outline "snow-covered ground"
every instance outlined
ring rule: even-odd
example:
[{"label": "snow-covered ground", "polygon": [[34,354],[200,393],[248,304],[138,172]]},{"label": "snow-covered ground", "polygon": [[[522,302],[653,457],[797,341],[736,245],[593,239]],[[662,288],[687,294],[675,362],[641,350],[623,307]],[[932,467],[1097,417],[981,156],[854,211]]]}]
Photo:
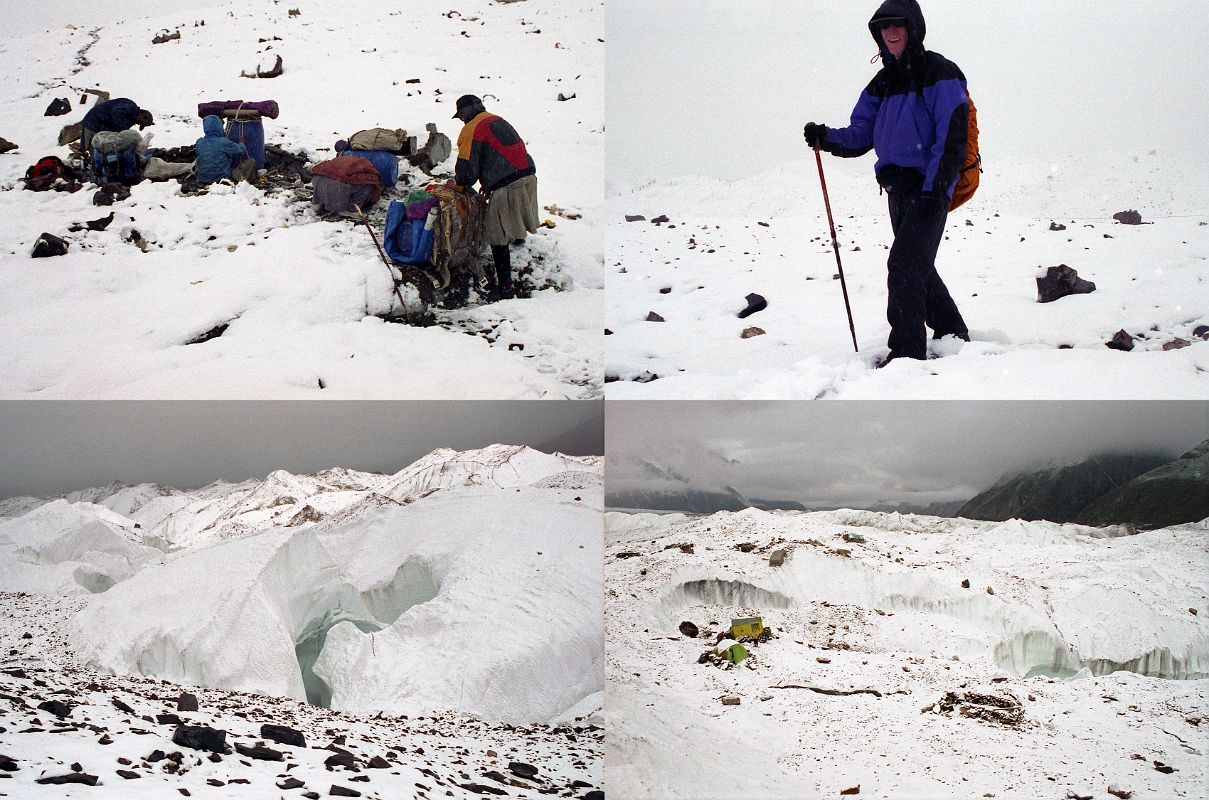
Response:
[{"label": "snow-covered ground", "polygon": [[[42,501],[22,497],[5,502],[0,527],[1,678],[6,702],[0,709],[0,752],[21,767],[1,789],[24,797],[44,790],[33,781],[69,771],[74,762],[125,797],[160,797],[167,787],[192,790],[248,779],[216,797],[278,797],[270,783],[293,777],[326,795],[331,781],[373,796],[474,796],[497,788],[512,796],[588,796],[602,782],[600,713],[603,697],[600,460],[498,445],[474,451],[439,450],[392,476],[334,470],[303,477],[277,471],[263,481],[212,485],[191,493],[157,486],[111,486]],[[264,723],[289,725],[304,732],[308,746],[286,751],[287,767],[244,753],[218,761],[172,741],[178,722],[156,716],[173,712],[182,690],[199,696],[199,711],[178,715],[184,723],[228,731],[228,744],[254,747]],[[354,753],[361,775],[325,773],[329,741]],[[186,752],[178,773],[147,757],[155,749]],[[36,706],[51,698],[76,706],[60,724]]]},{"label": "snow-covered ground", "polygon": [[[0,135],[21,147],[0,157],[0,311],[9,332],[0,348],[0,392],[11,398],[586,398],[600,395],[604,112],[602,6],[593,0],[559,3],[470,1],[457,7],[421,0],[402,10],[367,1],[281,4],[258,1],[208,5],[146,18],[121,9],[110,23],[6,38],[0,49],[6,112]],[[183,197],[176,182],[141,184],[112,208],[94,207],[91,192],[24,192],[20,179],[38,157],[69,152],[56,144],[61,126],[81,119],[80,93],[93,86],[135,101],[155,114],[153,147],[191,145],[201,134],[196,104],[219,99],[278,100],[282,116],[265,122],[267,142],[324,161],[336,140],[365,127],[405,128],[424,144],[428,122],[455,141],[461,124],[451,118],[455,97],[473,92],[518,128],[538,166],[539,204],[581,215],[577,220],[543,209],[555,227],[541,230],[513,250],[513,271],[535,287],[532,297],[436,313],[438,325],[422,329],[380,319],[399,310],[387,271],[366,231],[346,221],[326,222],[288,190],[269,193],[244,185]],[[67,256],[31,261],[31,244],[45,230],[71,242]],[[239,74],[281,54],[285,72],[276,79],[246,79]],[[116,217],[105,232],[67,232],[69,225],[103,216],[112,209]],[[74,110],[63,117],[42,114],[55,97],[68,97]],[[225,322],[230,325],[220,337],[195,345],[186,343]],[[401,170],[413,186],[430,179],[403,161]],[[180,40],[151,44],[161,29],[181,32]],[[403,290],[409,312],[418,309],[419,296],[410,285]],[[146,253],[131,243],[135,231],[149,244]],[[436,173],[452,174],[453,156]]]},{"label": "snow-covered ground", "polygon": [[[609,75],[627,69],[643,78],[632,85],[610,81],[610,127],[606,242],[605,395],[616,399],[1197,398],[1209,397],[1209,341],[1193,332],[1209,323],[1209,209],[1204,192],[1209,172],[1196,131],[1205,125],[1209,87],[1204,71],[1188,70],[1177,54],[1193,47],[1202,10],[1196,3],[1163,0],[1121,15],[1090,2],[1024,3],[991,14],[956,0],[922,2],[927,24],[925,45],[954,60],[964,72],[977,107],[984,172],[975,198],[951,214],[936,265],[970,328],[973,342],[933,341],[929,362],[897,361],[878,371],[872,364],[886,353],[886,256],[892,238],[886,205],[873,176],[874,154],[851,160],[822,155],[859,350],[854,351],[814,157],[800,139],[804,122],[846,126],[854,102],[877,70],[866,22],[878,4],[807,4],[790,19],[775,3],[703,3],[687,34],[665,48],[612,47],[621,37],[644,39],[632,17],[610,15]],[[1097,285],[1095,292],[1038,304],[1035,276],[1063,263]],[[679,24],[669,3],[644,27],[656,38]],[[766,297],[767,309],[738,320],[749,292]],[[1130,353],[1105,346],[1122,329],[1134,338]],[[1117,223],[1114,213],[1137,209],[1142,226]],[[663,103],[662,125],[649,123],[650,106]]]},{"label": "snow-covered ground", "polygon": [[[833,797],[859,786],[860,798],[1110,798],[1202,797],[1209,775],[1209,621],[1209,560],[1203,523],[1117,537],[1115,530],[1012,520],[1000,523],[857,511],[769,513],[752,509],[693,518],[678,514],[606,514],[607,793],[614,798],[714,798]],[[729,669],[697,661],[735,617],[762,616],[773,638],[750,648],[755,657]],[[985,710],[1002,702],[1003,722],[987,720]],[[783,566],[770,567],[770,555],[787,550]],[[700,628],[695,639],[680,629],[684,621]]]}]

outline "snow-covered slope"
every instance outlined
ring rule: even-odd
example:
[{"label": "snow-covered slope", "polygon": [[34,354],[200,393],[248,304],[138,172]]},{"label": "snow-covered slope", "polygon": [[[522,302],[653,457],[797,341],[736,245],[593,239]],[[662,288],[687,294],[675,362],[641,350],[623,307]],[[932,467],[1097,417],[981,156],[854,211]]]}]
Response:
[{"label": "snow-covered slope", "polygon": [[[625,797],[829,797],[860,784],[860,796],[907,798],[1064,796],[1067,790],[1102,797],[1109,785],[1130,788],[1136,796],[1193,797],[1204,787],[1206,734],[1199,725],[1209,708],[1209,576],[1204,531],[1190,525],[1126,536],[1098,536],[1083,526],[1013,521],[997,523],[856,511],[773,513],[750,510],[689,520],[674,516],[607,514],[606,609],[609,740],[606,767],[610,794]],[[735,617],[762,616],[774,638],[752,647],[754,658],[728,670],[697,661]],[[744,771],[758,777],[754,787],[723,782],[731,752],[743,757]],[[980,706],[1000,702],[1016,716],[1007,724],[988,722]],[[650,754],[646,741],[669,738],[666,757]],[[771,554],[787,550],[783,566],[770,566]],[[679,628],[686,620],[701,629],[697,638]]]},{"label": "snow-covered slope", "polygon": [[[293,5],[257,0],[250,3],[215,3],[147,18],[134,14],[102,26],[11,37],[0,45],[6,116],[0,134],[20,147],[0,157],[0,309],[12,332],[0,346],[3,393],[11,397],[179,397],[584,398],[600,394],[600,316],[602,304],[603,86],[602,4],[597,1],[505,3],[475,0],[456,7],[424,0],[399,8],[363,0]],[[197,102],[222,99],[276,99],[282,116],[265,124],[267,141],[319,161],[331,157],[333,142],[365,127],[405,128],[424,142],[428,122],[455,140],[461,124],[451,119],[455,97],[474,92],[518,129],[538,165],[540,206],[556,227],[539,231],[513,252],[514,272],[536,289],[532,297],[438,313],[438,326],[422,329],[382,321],[398,302],[370,235],[346,221],[326,222],[290,191],[214,187],[204,196],[181,196],[176,183],[142,183],[112,209],[93,207],[91,189],[73,194],[23,191],[19,179],[33,162],[46,154],[68,155],[56,142],[61,126],[81,119],[80,93],[95,86],[153,111],[154,147],[190,146],[200,135]],[[67,238],[69,254],[46,262],[28,259],[33,242],[43,230]],[[280,54],[285,72],[275,79],[246,79],[239,74]],[[68,233],[69,224],[104,216],[116,213],[107,231]],[[63,117],[42,116],[55,97],[68,97],[74,109]],[[220,337],[200,344],[187,343],[222,324],[230,325]],[[180,39],[151,44],[159,30],[180,31]],[[430,178],[403,164],[411,186]],[[419,295],[406,286],[408,309],[414,313]],[[452,174],[452,157],[435,170],[440,177]],[[149,242],[146,253],[130,241]]]}]

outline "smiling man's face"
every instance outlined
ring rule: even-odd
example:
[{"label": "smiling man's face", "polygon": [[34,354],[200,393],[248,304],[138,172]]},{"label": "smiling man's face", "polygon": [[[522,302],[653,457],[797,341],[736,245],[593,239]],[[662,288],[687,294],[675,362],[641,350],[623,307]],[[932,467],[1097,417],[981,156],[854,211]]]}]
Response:
[{"label": "smiling man's face", "polygon": [[894,20],[881,25],[881,37],[891,55],[898,59],[906,49],[908,34],[905,21],[899,20]]}]

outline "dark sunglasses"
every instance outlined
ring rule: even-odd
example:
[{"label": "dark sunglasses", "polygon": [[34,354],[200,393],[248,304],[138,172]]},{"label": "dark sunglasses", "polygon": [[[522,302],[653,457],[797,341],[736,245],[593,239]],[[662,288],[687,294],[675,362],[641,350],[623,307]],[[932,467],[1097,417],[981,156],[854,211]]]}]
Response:
[{"label": "dark sunglasses", "polygon": [[881,31],[888,27],[907,27],[907,20],[904,18],[889,18],[878,20],[874,25],[877,31]]}]

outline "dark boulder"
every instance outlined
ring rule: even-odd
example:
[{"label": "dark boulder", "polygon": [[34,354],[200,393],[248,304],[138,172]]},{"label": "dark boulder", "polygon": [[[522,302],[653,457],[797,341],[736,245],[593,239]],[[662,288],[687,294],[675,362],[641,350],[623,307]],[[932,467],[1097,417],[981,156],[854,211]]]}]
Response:
[{"label": "dark boulder", "polygon": [[66,718],[71,715],[73,707],[70,705],[61,701],[49,700],[41,703],[36,707],[40,710],[46,711],[51,714],[60,719]]},{"label": "dark boulder", "polygon": [[55,98],[49,105],[44,113],[44,116],[61,116],[70,113],[72,108],[70,101],[66,98]]},{"label": "dark boulder", "polygon": [[[199,707],[197,697],[190,693],[182,692],[177,701],[177,711],[190,712],[198,711]],[[112,213],[110,217],[112,220]]]},{"label": "dark boulder", "polygon": [[690,621],[682,621],[679,626],[680,633],[685,636],[691,638],[696,638],[699,634],[699,627]]},{"label": "dark boulder", "polygon": [[226,751],[226,731],[203,726],[182,725],[177,726],[172,738],[173,743],[193,749],[221,753]]},{"label": "dark boulder", "polygon": [[510,762],[508,766],[510,772],[519,777],[529,780],[534,780],[538,772],[536,767],[523,762]]},{"label": "dark boulder", "polygon": [[1132,225],[1138,225],[1142,224],[1142,219],[1140,213],[1135,210],[1128,210],[1114,214],[1113,219],[1123,224]]},{"label": "dark boulder", "polygon": [[80,784],[91,786],[96,786],[98,782],[97,776],[81,772],[72,772],[64,774],[36,779],[35,783],[45,785]]},{"label": "dark boulder", "polygon": [[234,749],[239,754],[256,760],[277,761],[284,761],[284,754],[280,751],[261,745],[249,747],[235,742]]},{"label": "dark boulder", "polygon": [[1128,352],[1134,348],[1134,339],[1129,333],[1122,329],[1115,334],[1112,339],[1105,343],[1108,348]]},{"label": "dark boulder", "polygon": [[761,295],[755,293],[751,293],[746,296],[747,306],[737,314],[738,318],[743,319],[751,315],[767,308],[767,300]]},{"label": "dark boulder", "polygon": [[1045,276],[1036,278],[1039,303],[1047,303],[1072,294],[1084,294],[1093,292],[1096,288],[1095,284],[1079,277],[1075,269],[1063,264],[1055,267],[1049,267]]},{"label": "dark boulder", "polygon": [[270,724],[263,724],[260,729],[260,734],[262,738],[282,744],[293,746],[302,747],[306,746],[305,738],[301,732],[293,728],[287,726]]},{"label": "dark boulder", "polygon": [[18,149],[18,145],[5,139],[0,136],[0,153],[6,153]]},{"label": "dark boulder", "polygon": [[66,241],[52,234],[44,232],[36,240],[31,253],[31,257],[38,258],[61,256],[67,253],[69,246]]}]

